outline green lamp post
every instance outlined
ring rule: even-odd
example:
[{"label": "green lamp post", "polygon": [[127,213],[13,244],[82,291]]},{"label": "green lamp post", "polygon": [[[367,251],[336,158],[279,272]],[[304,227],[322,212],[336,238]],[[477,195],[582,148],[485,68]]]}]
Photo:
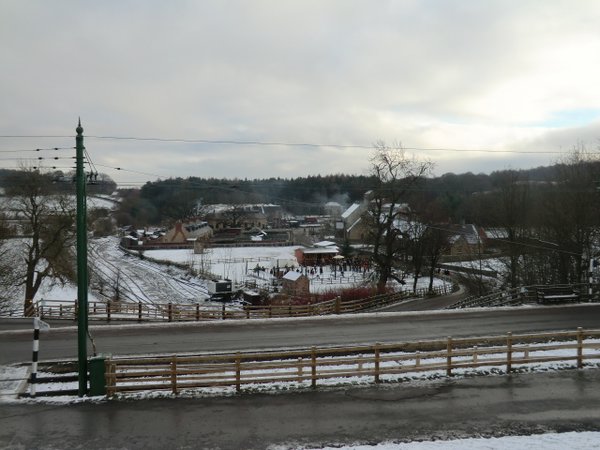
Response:
[{"label": "green lamp post", "polygon": [[80,119],[76,131],[76,190],[77,206],[76,210],[77,254],[77,288],[78,314],[77,318],[78,328],[78,395],[81,397],[87,394],[87,383],[88,379],[87,368],[87,342],[88,320],[88,282],[87,259],[87,235],[86,212],[86,179],[84,171],[83,154],[85,149],[84,144],[83,130]]}]

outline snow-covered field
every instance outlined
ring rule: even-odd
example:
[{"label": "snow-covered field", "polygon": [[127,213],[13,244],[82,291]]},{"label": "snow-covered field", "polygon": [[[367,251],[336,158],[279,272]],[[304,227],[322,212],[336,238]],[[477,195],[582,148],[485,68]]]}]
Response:
[{"label": "snow-covered field", "polygon": [[[344,445],[332,447],[308,447],[304,449],[341,450],[462,450],[501,450],[505,449],[516,450],[536,450],[540,449],[547,450],[587,450],[600,448],[600,432],[569,432],[565,433],[551,433],[526,436],[510,436],[494,438],[475,438],[455,440],[445,440],[401,443],[382,443],[375,445]],[[268,450],[284,450],[290,447],[272,446]]]},{"label": "snow-covered field", "polygon": [[[287,266],[292,269],[299,269],[294,253],[298,246],[288,246],[284,247],[254,247],[212,248],[208,249],[202,254],[194,254],[192,250],[151,250],[144,253],[147,258],[158,261],[180,263],[187,264],[197,270],[211,273],[218,278],[227,278],[238,284],[248,280],[255,281],[259,285],[269,285],[273,278],[270,274],[270,270]],[[311,281],[310,289],[313,294],[331,290],[353,287],[362,284],[371,274],[360,271],[345,270],[342,275],[337,267],[323,266],[323,273],[317,272],[313,274],[307,273]],[[417,288],[424,288],[428,287],[429,278],[421,277],[418,281]],[[438,287],[446,283],[440,279],[434,279],[434,286]],[[412,288],[412,284],[408,282],[404,289]],[[404,287],[397,285],[399,291]]]},{"label": "snow-covered field", "polygon": [[[259,287],[271,286],[274,279],[270,269],[288,267],[293,270],[299,270],[294,253],[297,246],[217,248],[208,249],[202,254],[194,254],[191,249],[173,250],[152,250],[144,252],[143,258],[123,251],[116,236],[90,240],[88,254],[91,287],[88,296],[90,302],[101,302],[118,298],[122,301],[151,304],[188,304],[203,301],[205,306],[213,306],[209,299],[206,278],[192,276],[189,271],[171,264],[183,264],[210,277],[231,279],[237,288],[248,282]],[[324,266],[322,272],[306,273],[311,281],[310,289],[312,293],[320,293],[363,285],[371,274],[347,269],[342,275],[337,267]],[[72,304],[77,296],[77,287],[71,283],[61,284],[46,278],[33,301],[49,300]],[[428,288],[428,278],[420,277],[416,288]],[[441,279],[434,279],[434,287],[446,285],[449,291],[452,285]],[[14,311],[19,312],[22,302],[15,294]],[[397,285],[396,290],[412,289],[412,281],[403,286]]]}]

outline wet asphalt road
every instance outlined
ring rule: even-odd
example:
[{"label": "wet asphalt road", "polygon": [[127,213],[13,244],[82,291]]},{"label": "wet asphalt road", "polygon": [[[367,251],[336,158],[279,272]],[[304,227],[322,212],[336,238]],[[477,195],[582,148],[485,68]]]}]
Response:
[{"label": "wet asphalt road", "polygon": [[[386,313],[332,316],[303,319],[274,319],[170,324],[114,326],[92,326],[90,331],[95,341],[98,352],[116,355],[197,352],[216,352],[243,351],[291,347],[329,346],[381,342],[399,342],[452,337],[478,336],[511,333],[524,333],[563,330],[574,330],[578,327],[600,329],[600,303],[564,306],[523,308],[511,308],[492,310],[459,310],[439,312]],[[77,358],[77,332],[76,327],[50,329],[40,337],[40,356],[41,360]],[[31,359],[32,331],[27,328],[22,331],[0,331],[0,364],[27,361]]]},{"label": "wet asphalt road", "polygon": [[228,397],[164,399],[132,401],[108,401],[58,406],[38,404],[3,405],[0,409],[0,447],[12,449],[167,449],[184,448],[237,449],[263,449],[276,444],[288,449],[300,444],[318,447],[324,444],[355,443],[441,439],[478,436],[600,430],[600,369],[585,369],[533,374],[520,374],[467,378],[350,388],[345,390],[323,390],[273,394],[244,393]]}]

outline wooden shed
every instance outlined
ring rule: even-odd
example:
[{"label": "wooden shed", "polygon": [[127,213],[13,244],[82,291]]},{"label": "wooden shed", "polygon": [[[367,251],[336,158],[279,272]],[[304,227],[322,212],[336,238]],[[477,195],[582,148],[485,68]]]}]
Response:
[{"label": "wooden shed", "polygon": [[308,295],[310,291],[310,283],[309,278],[299,272],[293,271],[288,271],[282,278],[282,289],[285,294],[298,296],[303,295]]}]

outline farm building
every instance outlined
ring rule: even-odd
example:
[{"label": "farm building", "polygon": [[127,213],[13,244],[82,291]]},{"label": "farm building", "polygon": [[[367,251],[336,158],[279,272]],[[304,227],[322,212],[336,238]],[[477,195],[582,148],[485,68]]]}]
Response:
[{"label": "farm building", "polygon": [[295,255],[297,260],[300,265],[307,266],[319,266],[333,263],[333,257],[339,254],[339,248],[336,246],[329,246],[327,247],[321,247],[307,248],[301,247],[295,250]]},{"label": "farm building", "polygon": [[310,286],[310,282],[307,276],[303,275],[299,272],[293,271],[288,271],[282,278],[282,287],[283,293],[290,295],[305,295],[309,294]]}]

